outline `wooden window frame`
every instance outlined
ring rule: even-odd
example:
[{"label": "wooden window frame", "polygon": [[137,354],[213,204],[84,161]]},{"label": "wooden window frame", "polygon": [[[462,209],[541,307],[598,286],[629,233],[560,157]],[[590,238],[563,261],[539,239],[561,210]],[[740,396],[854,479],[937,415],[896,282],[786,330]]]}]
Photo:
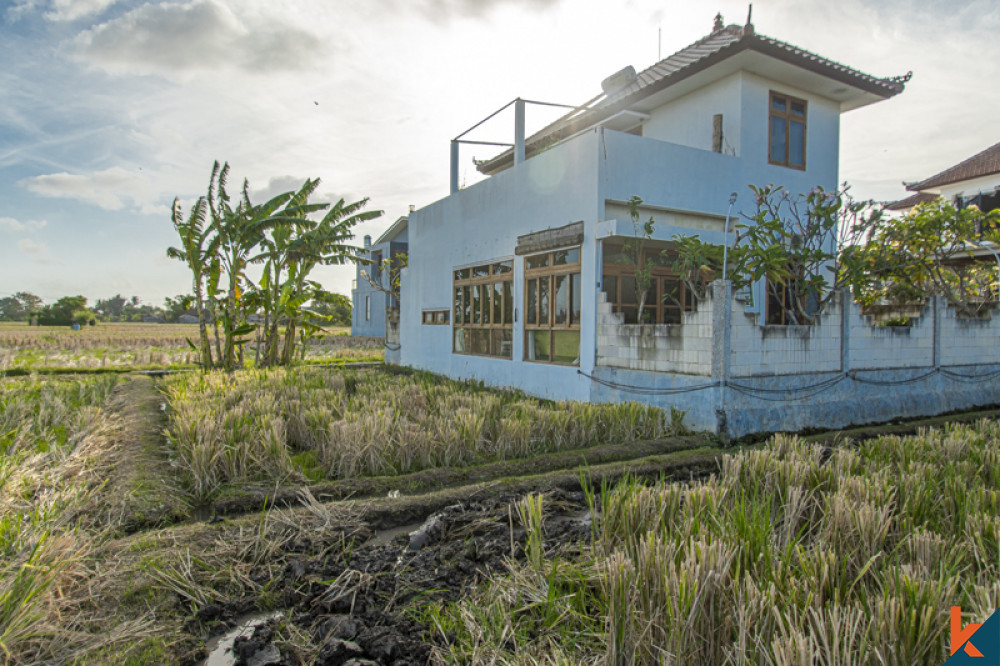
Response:
[{"label": "wooden window frame", "polygon": [[[767,148],[769,164],[805,171],[807,162],[808,108],[808,101],[775,91],[770,91],[768,99],[768,137]],[[778,160],[771,154],[773,125],[772,118],[779,118],[784,121],[785,133],[785,154],[783,160]],[[802,149],[802,165],[797,165],[790,163],[791,140],[791,121],[800,122],[803,126]],[[774,108],[774,102],[776,98],[785,99],[785,110],[783,111]],[[803,105],[803,111],[801,115],[793,113],[792,105],[796,103]]]},{"label": "wooden window frame", "polygon": [[[696,306],[693,296],[678,273],[661,264],[655,264],[651,270],[653,296],[652,301],[648,300],[644,308],[651,316],[650,321],[644,322],[636,311],[636,324],[656,324],[679,325],[683,324],[683,314],[694,310]],[[622,280],[635,280],[635,268],[633,264],[604,263],[602,267],[602,288],[615,313],[623,313],[626,308],[638,309],[638,301],[622,303]],[[680,304],[662,301],[666,282],[677,282]],[[651,255],[660,255],[660,249],[643,250],[642,260],[644,265]],[[605,277],[616,277],[615,294],[609,293]],[[679,313],[675,321],[667,321],[667,312]],[[615,250],[619,245],[611,245],[604,250]]]},{"label": "wooden window frame", "polygon": [[[523,357],[526,362],[573,366],[579,366],[580,352],[578,348],[575,362],[562,362],[554,360],[556,334],[562,332],[580,332],[583,302],[583,292],[581,262],[582,250],[581,246],[574,246],[525,255],[524,288],[524,348]],[[548,299],[545,324],[541,322],[542,307],[539,298],[535,298],[534,324],[529,315],[529,282],[540,284],[544,280],[547,285]],[[528,358],[529,348],[528,338],[538,331],[549,331],[548,359],[536,358]],[[566,323],[555,324],[557,311],[556,288],[556,279],[564,276],[568,279]],[[575,251],[578,259],[573,263],[555,265],[555,255]],[[528,260],[547,255],[546,266],[528,269]],[[575,319],[573,315],[574,289],[579,290],[581,312]],[[574,288],[573,274],[579,276],[577,282],[579,286]]]},{"label": "wooden window frame", "polygon": [[450,310],[446,309],[435,309],[431,310],[422,310],[422,325],[448,325],[450,318]]},{"label": "wooden window frame", "polygon": [[[452,301],[452,353],[508,360],[512,360],[514,307],[513,284],[513,258],[502,258],[483,263],[453,269]],[[488,331],[488,353],[470,352],[472,335],[477,331]],[[499,307],[500,321],[495,321],[496,310],[493,295],[498,286],[500,300]],[[460,332],[463,336],[465,349],[459,350],[456,341]],[[467,290],[469,294],[469,322],[465,318],[466,304],[465,295]],[[510,304],[508,309],[508,295],[502,286],[508,283]],[[482,298],[487,290],[491,294],[489,299]],[[501,332],[498,341],[494,331]]]}]

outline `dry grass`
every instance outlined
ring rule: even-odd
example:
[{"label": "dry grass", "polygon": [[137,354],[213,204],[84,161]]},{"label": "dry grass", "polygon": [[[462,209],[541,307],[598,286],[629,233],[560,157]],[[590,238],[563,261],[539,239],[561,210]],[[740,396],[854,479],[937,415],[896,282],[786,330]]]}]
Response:
[{"label": "dry grass", "polygon": [[551,556],[540,565],[531,553],[541,551],[542,529],[527,517],[529,563],[513,566],[511,576],[495,579],[468,601],[428,612],[444,636],[454,631],[458,638],[436,656],[440,663],[766,664],[897,665],[944,662],[948,657],[949,607],[960,604],[969,621],[983,622],[1000,604],[1000,453],[1000,423],[983,421],[973,426],[955,425],[909,437],[884,437],[853,448],[835,449],[827,460],[821,448],[781,435],[763,448],[727,456],[719,476],[692,484],[661,484],[647,487],[631,481],[593,496],[594,539],[582,558]]},{"label": "dry grass", "polygon": [[5,664],[66,663],[82,657],[102,647],[141,634],[148,623],[141,618],[120,623],[115,630],[90,631],[92,613],[80,613],[79,600],[88,598],[85,587],[93,572],[92,552],[108,535],[108,527],[94,520],[105,500],[100,493],[110,465],[109,443],[119,423],[101,408],[115,382],[114,376],[76,380],[7,379],[0,383],[0,420],[5,433],[0,453],[0,658]]},{"label": "dry grass", "polygon": [[680,413],[667,417],[658,409],[636,404],[546,403],[517,394],[493,391],[425,374],[392,375],[378,369],[358,370],[295,368],[225,374],[217,373],[169,377],[164,383],[171,413],[170,438],[188,475],[193,496],[204,500],[226,483],[252,481],[279,483],[302,480],[302,472],[331,479],[368,475],[395,475],[430,468],[525,457],[548,451],[582,448],[608,442],[660,438],[680,428]]}]

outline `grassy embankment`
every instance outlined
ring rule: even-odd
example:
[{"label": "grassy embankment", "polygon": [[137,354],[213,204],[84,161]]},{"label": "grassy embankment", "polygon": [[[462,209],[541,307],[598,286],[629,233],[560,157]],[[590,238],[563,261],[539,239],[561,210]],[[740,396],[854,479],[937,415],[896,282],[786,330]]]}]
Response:
[{"label": "grassy embankment", "polygon": [[192,496],[199,500],[211,499],[223,486],[257,481],[280,485],[369,476],[395,476],[432,468],[468,466],[492,461],[527,458],[546,452],[586,448],[611,441],[626,443],[680,434],[682,414],[667,415],[656,409],[634,403],[604,404],[545,402],[512,392],[500,392],[423,373],[390,374],[381,369],[340,372],[325,369],[295,368],[227,375],[222,373],[168,377],[163,381],[170,408],[170,438],[186,475]]}]

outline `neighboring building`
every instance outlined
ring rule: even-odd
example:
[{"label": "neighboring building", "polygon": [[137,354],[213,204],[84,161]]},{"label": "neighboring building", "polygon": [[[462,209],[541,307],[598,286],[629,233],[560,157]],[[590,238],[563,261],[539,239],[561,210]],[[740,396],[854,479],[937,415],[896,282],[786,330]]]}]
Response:
[{"label": "neighboring building", "polygon": [[905,211],[919,203],[932,201],[943,197],[953,202],[960,208],[970,205],[977,205],[984,213],[1000,208],[1000,142],[983,151],[927,179],[913,183],[903,183],[907,190],[915,194],[888,205],[888,210]]},{"label": "neighboring building", "polygon": [[[727,432],[725,384],[730,362],[712,348],[729,342],[710,313],[697,312],[680,279],[660,257],[674,235],[698,235],[705,241],[724,244],[726,223],[735,224],[741,211],[755,208],[748,185],[780,184],[793,193],[805,193],[819,185],[831,191],[838,187],[840,114],[901,94],[908,77],[876,78],[754,31],[752,24],[723,26],[719,16],[712,34],[637,74],[630,67],[604,81],[604,97],[572,112],[530,137],[524,137],[524,100],[515,100],[514,147],[477,165],[489,178],[464,189],[458,189],[458,139],[452,143],[451,195],[409,215],[409,265],[404,273],[400,323],[401,363],[458,378],[474,378],[492,385],[516,387],[543,398],[597,400],[631,399],[691,409],[691,426]],[[653,264],[654,284],[643,313],[638,312],[633,266],[627,265],[621,247],[635,234],[626,205],[632,196],[642,197],[641,217],[657,220],[644,262]],[[761,421],[747,421],[729,432],[752,432]],[[691,391],[686,402],[664,397],[672,391]],[[763,315],[752,305],[738,304],[750,317]],[[632,388],[621,393],[607,387],[624,384]],[[633,334],[632,346],[616,343]]]},{"label": "neighboring building", "polygon": [[357,264],[356,277],[352,291],[352,315],[351,336],[386,337],[387,308],[399,308],[394,298],[374,287],[364,275],[373,275],[378,283],[384,285],[388,283],[387,271],[381,271],[381,275],[375,276],[373,270],[382,265],[384,259],[390,259],[407,252],[407,222],[408,218],[404,216],[396,220],[373,244],[369,235],[364,237],[365,254],[372,264]]},{"label": "neighboring building", "polygon": [[183,314],[178,317],[178,323],[183,324],[197,324],[199,320],[198,319],[197,315]]}]

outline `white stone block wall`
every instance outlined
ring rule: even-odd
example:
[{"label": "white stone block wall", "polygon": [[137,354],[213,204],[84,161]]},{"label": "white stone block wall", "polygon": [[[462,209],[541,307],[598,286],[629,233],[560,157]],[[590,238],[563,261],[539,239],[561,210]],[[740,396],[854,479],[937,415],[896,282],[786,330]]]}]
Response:
[{"label": "white stone block wall", "polygon": [[918,310],[919,314],[911,317],[909,326],[879,326],[876,317],[862,314],[861,305],[848,298],[848,335],[847,356],[849,369],[864,370],[895,368],[925,368],[934,366],[934,315],[934,307],[931,302]]},{"label": "white stone block wall", "polygon": [[597,365],[622,369],[734,379],[854,371],[905,370],[925,368],[1000,363],[1000,311],[982,319],[961,318],[940,299],[933,299],[911,318],[911,325],[903,327],[878,326],[874,317],[863,314],[859,305],[845,293],[846,309],[841,306],[841,297],[834,297],[812,326],[762,326],[762,315],[746,313],[743,304],[730,300],[728,350],[724,344],[727,313],[706,299],[696,311],[685,313],[683,325],[625,325],[601,292],[598,307]]},{"label": "white stone block wall", "polygon": [[698,311],[683,313],[684,323],[677,325],[628,325],[623,323],[623,315],[612,312],[612,305],[606,301],[606,296],[602,291],[598,298],[598,332],[597,365],[647,371],[699,375],[711,375],[713,334],[712,307],[703,305]]},{"label": "white stone block wall", "polygon": [[940,343],[940,365],[947,366],[979,365],[993,363],[1000,363],[1000,311],[994,309],[985,317],[980,319],[960,318],[952,308],[938,306],[937,311],[939,319]]},{"label": "white stone block wall", "polygon": [[784,375],[836,371],[841,370],[841,338],[839,308],[830,308],[813,326],[761,326],[762,316],[758,314],[744,314],[740,305],[733,303],[733,310],[731,331],[729,376],[733,378],[766,375]]}]

